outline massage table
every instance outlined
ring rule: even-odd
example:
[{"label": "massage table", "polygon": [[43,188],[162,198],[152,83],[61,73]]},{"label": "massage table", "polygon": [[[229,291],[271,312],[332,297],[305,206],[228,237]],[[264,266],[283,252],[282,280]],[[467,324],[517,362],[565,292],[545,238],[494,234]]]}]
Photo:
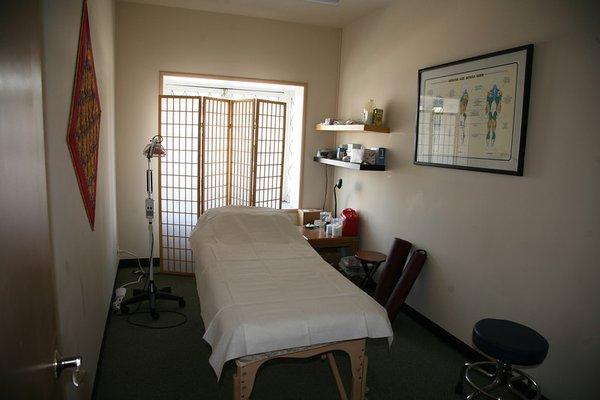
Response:
[{"label": "massage table", "polygon": [[367,357],[365,353],[365,338],[388,338],[389,344],[394,336],[385,309],[324,261],[302,237],[285,212],[266,208],[229,206],[208,210],[200,217],[189,239],[194,254],[197,288],[205,330],[203,338],[210,344],[212,351],[209,361],[219,379],[225,362],[235,359],[236,371],[234,376],[233,399],[238,400],[249,400],[257,371],[264,362],[280,357],[303,358],[319,355],[328,360],[341,398],[347,399],[332,352],[338,350],[346,352],[349,356],[352,373],[352,400],[363,399],[366,387]]}]

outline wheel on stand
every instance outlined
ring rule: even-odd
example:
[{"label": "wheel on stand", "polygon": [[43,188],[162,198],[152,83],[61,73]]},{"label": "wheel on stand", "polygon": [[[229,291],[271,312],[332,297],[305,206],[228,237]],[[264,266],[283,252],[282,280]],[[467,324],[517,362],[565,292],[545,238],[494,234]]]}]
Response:
[{"label": "wheel on stand", "polygon": [[463,395],[464,393],[464,389],[465,375],[466,371],[470,364],[466,362],[465,362],[461,368],[459,378],[456,385],[455,386],[454,391],[456,394]]}]

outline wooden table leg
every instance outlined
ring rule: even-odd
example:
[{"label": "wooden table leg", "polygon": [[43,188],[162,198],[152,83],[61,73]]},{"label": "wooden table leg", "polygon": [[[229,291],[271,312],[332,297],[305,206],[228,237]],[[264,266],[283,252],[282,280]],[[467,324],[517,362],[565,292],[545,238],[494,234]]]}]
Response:
[{"label": "wooden table leg", "polygon": [[257,372],[260,367],[264,362],[263,360],[247,364],[236,361],[236,372],[234,376],[233,389],[233,400],[248,400],[252,392]]},{"label": "wooden table leg", "polygon": [[233,400],[240,400],[241,392],[241,373],[240,368],[238,365],[234,374],[233,379],[233,397],[232,395]]},{"label": "wooden table leg", "polygon": [[346,352],[349,356],[350,360],[352,377],[352,391],[351,400],[364,400],[366,389],[367,359],[365,353],[366,339],[359,339],[334,343],[306,350],[270,357],[263,358],[254,361],[244,362],[236,359],[236,371],[233,378],[233,400],[249,400],[254,384],[257,372],[261,365],[270,359],[279,358],[306,358],[325,353],[327,359],[331,369],[341,400],[348,400],[332,351],[338,350]]},{"label": "wooden table leg", "polygon": [[365,399],[366,393],[368,389],[367,386],[367,376],[368,358],[365,354],[363,360],[363,370],[362,389],[362,394],[361,399]]},{"label": "wooden table leg", "polygon": [[[376,286],[376,283],[373,278],[374,275],[381,264],[381,262],[374,262],[368,263],[364,261],[360,261],[363,269],[365,273],[365,277],[361,283],[360,287],[364,289],[368,286],[366,285],[372,284]],[[371,268],[369,268],[369,263],[371,266]]]},{"label": "wooden table leg", "polygon": [[364,400],[364,395],[366,388],[366,374],[365,351],[365,340],[353,342],[343,351],[346,351],[350,358],[352,377],[352,389],[351,400]]},{"label": "wooden table leg", "polygon": [[358,243],[355,241],[356,242],[352,242],[351,249],[352,256],[354,256],[358,250]]},{"label": "wooden table leg", "polygon": [[326,356],[335,381],[338,391],[341,400],[348,400],[338,368],[334,357],[332,352],[328,352]]}]

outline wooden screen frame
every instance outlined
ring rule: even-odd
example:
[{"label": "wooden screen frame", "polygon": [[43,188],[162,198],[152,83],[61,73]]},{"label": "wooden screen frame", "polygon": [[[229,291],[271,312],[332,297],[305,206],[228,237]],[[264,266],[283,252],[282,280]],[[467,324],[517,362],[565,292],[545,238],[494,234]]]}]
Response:
[{"label": "wooden screen frame", "polygon": [[198,147],[201,155],[201,167],[199,179],[202,181],[202,198],[201,202],[200,215],[205,212],[204,203],[204,164],[206,144],[206,130],[207,126],[205,118],[206,114],[206,105],[207,101],[213,101],[227,104],[227,152],[227,165],[225,175],[226,180],[225,185],[225,205],[229,205],[231,197],[230,189],[231,171],[231,144],[232,126],[231,122],[232,114],[232,100],[217,98],[206,96],[202,96],[200,113],[202,117],[200,124],[200,138],[201,146]]},{"label": "wooden screen frame", "polygon": [[[186,272],[166,270],[162,261],[165,258],[163,257],[162,212],[162,158],[158,157],[158,162],[158,207],[159,253],[160,260],[159,267],[161,273],[175,275],[194,276],[194,272]],[[186,98],[198,100],[198,134],[200,139],[203,122],[202,117],[203,98],[199,96],[176,96],[159,94],[158,99],[158,130],[160,135],[162,120],[162,109],[161,104],[163,98],[170,99],[168,98],[177,99]],[[198,181],[196,186],[197,190],[197,210],[201,211],[203,189],[202,191],[202,160],[202,140],[199,140],[198,147],[198,162],[197,179]],[[192,266],[194,261],[192,257]]]},{"label": "wooden screen frame", "polygon": [[286,136],[287,106],[285,102],[255,99],[254,122],[254,158],[253,175],[254,186],[252,192],[253,196],[252,206],[256,206],[256,200],[255,196],[257,191],[256,187],[257,177],[256,170],[258,163],[257,159],[258,151],[258,137],[260,128],[259,123],[260,116],[259,112],[261,103],[266,104],[274,104],[283,106],[283,119],[284,123],[282,129],[283,132],[281,141],[283,142],[282,149],[282,157],[280,170],[279,193],[279,209],[281,209],[282,203],[284,170],[285,160],[285,140]]},{"label": "wooden screen frame", "polygon": [[[244,103],[248,103],[252,112],[251,125],[250,152],[249,165],[251,166],[250,171],[250,175],[247,182],[248,188],[248,202],[250,206],[255,204],[253,195],[254,191],[255,157],[256,116],[256,99],[243,99],[241,100],[230,100],[231,104],[230,133],[229,149],[230,171],[232,171],[229,176],[233,180],[233,172],[234,148],[233,144],[234,138],[234,134],[236,127],[233,122],[234,118],[236,117],[235,110],[235,104],[240,105]],[[233,182],[230,180],[229,187],[231,191],[228,204],[231,205],[233,202]]]},{"label": "wooden screen frame", "polygon": [[[197,194],[199,215],[203,214],[203,196],[204,190],[202,177],[204,173],[203,166],[204,137],[203,132],[204,127],[203,114],[204,105],[203,100],[204,96],[172,96],[163,94],[163,81],[165,75],[176,76],[183,76],[246,82],[268,83],[295,86],[303,88],[303,99],[301,125],[300,161],[299,194],[299,208],[303,208],[304,168],[304,161],[306,138],[306,119],[308,91],[308,84],[304,82],[237,77],[233,76],[176,72],[168,71],[159,71],[158,110],[157,121],[160,130],[161,116],[161,96],[168,97],[185,97],[200,98],[200,106],[198,112],[199,131],[198,160],[198,172]],[[162,223],[160,219],[162,215],[162,197],[160,193],[161,181],[161,164],[159,159],[158,173],[159,227],[159,255],[162,261]],[[194,276],[194,272],[165,271],[161,262],[160,267],[161,273],[177,275]],[[257,137],[258,103],[255,99],[253,136]],[[285,151],[283,151],[281,171],[280,194],[280,210],[282,204],[283,176]],[[252,205],[256,204],[255,200],[256,189],[255,176],[251,178],[252,189],[251,187]],[[253,161],[256,161],[256,146],[253,146]],[[229,137],[231,138],[231,113],[230,111],[229,130]],[[287,103],[283,119],[287,121]],[[284,144],[287,131],[287,125],[284,130]],[[294,211],[294,209],[286,209],[286,211]],[[231,187],[228,182],[227,188]],[[228,159],[231,160],[231,154]]]},{"label": "wooden screen frame", "polygon": [[[305,159],[306,137],[306,125],[307,103],[309,93],[307,82],[280,80],[267,79],[226,75],[199,73],[173,71],[165,70],[159,71],[158,88],[159,95],[163,95],[163,82],[165,76],[193,77],[199,78],[225,80],[229,81],[248,82],[278,84],[283,85],[294,86],[303,88],[304,93],[303,104],[303,109],[301,123],[300,166],[299,198],[298,209],[304,208],[304,173]],[[285,209],[288,211],[294,211],[294,209]]]},{"label": "wooden screen frame", "polygon": [[[234,104],[245,102],[251,104],[252,113],[248,114],[251,121],[251,154],[249,162],[250,167],[248,205],[256,207],[257,180],[264,177],[257,177],[258,158],[261,129],[276,130],[280,135],[280,139],[274,140],[268,136],[267,142],[275,141],[281,143],[281,151],[262,151],[261,154],[280,155],[281,159],[279,168],[278,197],[274,199],[261,201],[261,203],[278,202],[277,206],[280,210],[282,206],[283,184],[285,160],[285,143],[287,128],[287,103],[283,102],[259,99],[243,100],[232,100],[201,96],[158,95],[158,123],[160,135],[166,135],[162,129],[162,125],[169,122],[162,120],[163,112],[171,113],[182,112],[167,109],[163,110],[163,101],[178,100],[181,107],[181,100],[197,102],[198,110],[192,112],[197,114],[197,122],[193,124],[197,129],[197,149],[196,216],[198,217],[205,212],[205,171],[207,131],[207,102],[211,101],[227,105],[222,111],[219,105],[217,112],[211,108],[210,113],[222,116],[226,115],[225,125],[214,124],[213,129],[226,129],[225,143],[227,147],[225,152],[225,169],[224,174],[218,174],[225,176],[225,197],[216,199],[226,205],[232,204],[233,146],[233,132]],[[193,266],[193,255],[190,263],[187,259],[187,252],[191,250],[186,247],[172,247],[174,251],[186,251],[185,259],[167,259],[176,262],[184,262],[186,271],[177,271],[166,267],[165,263],[163,233],[163,184],[162,180],[163,170],[163,160],[159,158],[158,169],[159,255],[161,260],[160,267],[161,273],[181,275],[193,275],[194,273],[188,270],[189,265]],[[269,105],[278,105],[281,109],[281,113],[268,114],[274,111]],[[181,236],[171,235],[167,233],[166,237],[172,237],[181,240]],[[261,117],[269,119],[270,123],[261,122]],[[181,138],[174,133],[166,137]],[[190,190],[185,187],[178,187],[177,189]],[[182,214],[179,210],[173,213]],[[265,167],[273,167],[270,163]],[[264,111],[261,115],[261,105]],[[183,134],[187,140],[187,133]],[[182,212],[187,216],[189,212]],[[182,226],[189,226],[186,222]],[[271,207],[275,204],[266,204]],[[165,225],[174,225],[172,222]],[[190,125],[183,122],[184,126]],[[183,123],[179,122],[178,127]],[[283,121],[279,124],[278,120]],[[166,200],[177,201],[173,199]]]},{"label": "wooden screen frame", "polygon": [[232,144],[233,138],[233,132],[234,104],[242,102],[251,102],[253,111],[252,116],[253,125],[252,132],[252,156],[250,162],[251,168],[249,206],[256,206],[257,178],[257,165],[259,142],[260,116],[260,104],[271,104],[283,107],[283,114],[277,118],[283,118],[283,125],[279,128],[270,127],[265,129],[278,129],[282,132],[280,141],[282,142],[281,159],[281,165],[279,169],[279,182],[278,209],[282,208],[283,183],[285,159],[285,142],[287,130],[287,104],[284,102],[258,99],[232,100],[203,96],[201,100],[200,142],[199,151],[201,155],[199,158],[201,166],[199,173],[199,179],[202,184],[198,186],[202,192],[200,198],[200,215],[206,211],[204,197],[204,167],[206,156],[206,131],[207,127],[206,114],[207,110],[206,107],[207,101],[213,101],[227,104],[227,165],[225,174],[226,178],[225,188],[226,190],[224,205],[231,205],[232,201],[232,180],[233,148]]}]

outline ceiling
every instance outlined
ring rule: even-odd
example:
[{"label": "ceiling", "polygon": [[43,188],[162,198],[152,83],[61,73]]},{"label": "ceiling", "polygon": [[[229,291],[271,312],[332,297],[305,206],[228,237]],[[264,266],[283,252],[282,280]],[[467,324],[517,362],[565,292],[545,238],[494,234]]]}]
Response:
[{"label": "ceiling", "polygon": [[342,27],[362,16],[367,14],[392,2],[394,0],[340,0],[338,5],[330,4],[325,0],[321,3],[317,0],[120,0],[138,3],[166,6],[254,17],[334,27]]}]

